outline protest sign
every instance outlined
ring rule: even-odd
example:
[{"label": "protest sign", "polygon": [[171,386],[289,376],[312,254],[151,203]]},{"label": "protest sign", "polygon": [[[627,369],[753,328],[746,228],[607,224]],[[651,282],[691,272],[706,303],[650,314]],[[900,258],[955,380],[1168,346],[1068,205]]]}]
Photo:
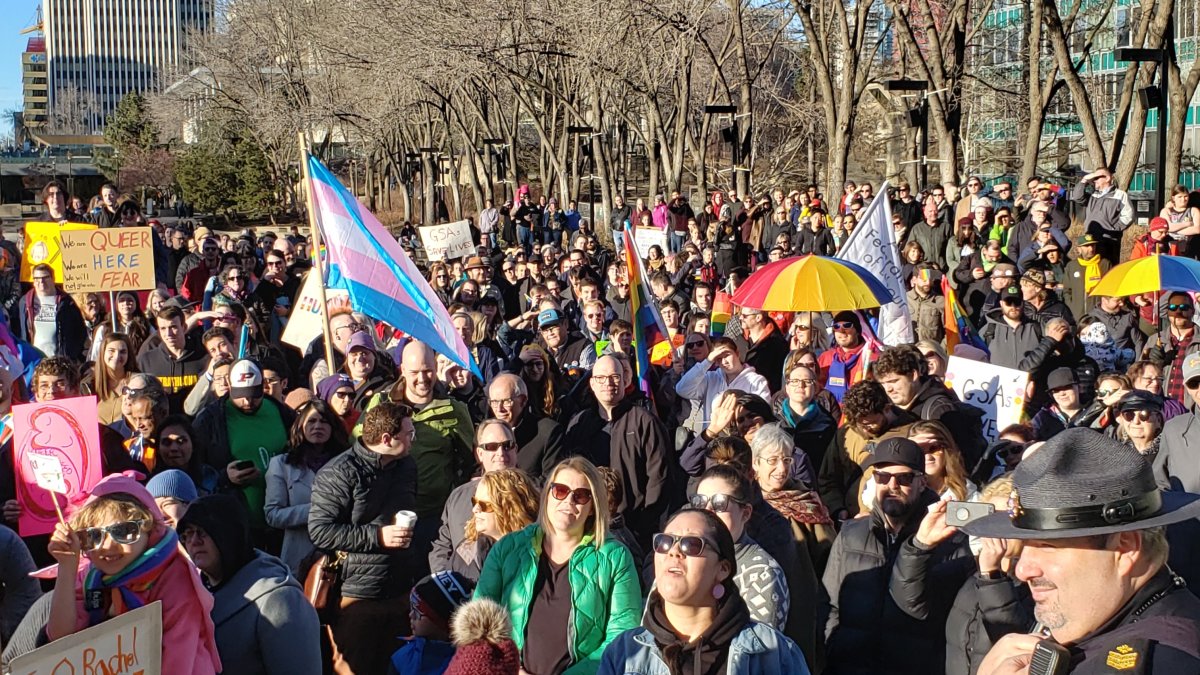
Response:
[{"label": "protest sign", "polygon": [[20,281],[32,282],[32,270],[35,265],[46,263],[52,267],[57,281],[63,280],[63,270],[61,250],[61,232],[72,231],[95,230],[96,226],[90,224],[31,222],[24,226],[24,248],[21,262]]},{"label": "protest sign", "polygon": [[475,254],[470,228],[466,219],[454,222],[428,226],[422,226],[418,228],[422,243],[428,260],[432,261],[452,259]]},{"label": "protest sign", "polygon": [[638,252],[639,256],[645,259],[649,257],[649,251],[651,246],[658,245],[662,250],[665,256],[667,248],[665,230],[650,226],[649,228],[644,226],[634,228],[634,242]]},{"label": "protest sign", "polygon": [[1027,372],[952,356],[948,360],[945,383],[956,392],[962,401],[978,408],[984,412],[983,422],[983,435],[989,444],[996,440],[1000,430],[1021,421],[1025,393],[1029,375]]},{"label": "protest sign", "polygon": [[[321,320],[319,286],[316,274],[309,274],[295,300],[295,305],[281,336],[282,341],[295,347],[304,352],[313,340],[322,334],[323,330]],[[325,295],[329,313],[344,309],[350,309],[350,299],[347,291],[339,289],[326,289]]]},{"label": "protest sign", "polygon": [[[65,495],[68,501],[91,490],[102,477],[102,456],[99,440],[96,396],[88,396],[19,405],[12,407],[14,434],[13,444],[17,499],[21,507],[19,530],[21,537],[52,532],[58,520],[55,507],[55,495],[43,486],[53,480],[61,482],[59,493]],[[50,476],[56,470],[57,477]]]},{"label": "protest sign", "polygon": [[67,293],[103,291],[147,290],[156,287],[152,238],[154,234],[151,227],[128,228],[109,228],[86,231],[63,231],[60,235],[63,273],[60,279]]},{"label": "protest sign", "polygon": [[24,675],[94,675],[109,674],[142,675],[161,675],[162,648],[162,601],[156,602],[124,613],[91,627],[62,638],[12,660],[10,667],[10,673]]}]

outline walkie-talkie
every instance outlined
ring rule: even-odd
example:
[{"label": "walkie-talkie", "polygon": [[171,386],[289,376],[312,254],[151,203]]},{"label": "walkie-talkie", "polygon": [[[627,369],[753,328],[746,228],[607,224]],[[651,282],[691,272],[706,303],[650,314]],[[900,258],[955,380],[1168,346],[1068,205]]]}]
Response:
[{"label": "walkie-talkie", "polygon": [[1069,649],[1049,639],[1043,639],[1036,644],[1028,671],[1029,675],[1065,675],[1069,672],[1071,659]]}]

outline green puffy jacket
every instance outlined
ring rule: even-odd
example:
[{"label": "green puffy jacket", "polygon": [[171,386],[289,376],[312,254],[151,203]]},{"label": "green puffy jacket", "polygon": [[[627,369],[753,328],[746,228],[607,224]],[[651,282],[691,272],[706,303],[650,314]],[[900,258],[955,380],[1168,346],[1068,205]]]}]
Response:
[{"label": "green puffy jacket", "polygon": [[[591,674],[597,671],[604,648],[624,631],[639,626],[643,607],[640,587],[632,556],[622,544],[610,539],[597,549],[588,534],[574,552],[569,562],[568,574],[572,593],[571,619],[568,628],[568,641],[572,662],[565,675]],[[513,638],[518,649],[523,649],[531,602],[533,598],[544,533],[540,525],[534,524],[501,538],[489,551],[475,591],[475,596],[492,599],[508,609],[513,625]]]}]

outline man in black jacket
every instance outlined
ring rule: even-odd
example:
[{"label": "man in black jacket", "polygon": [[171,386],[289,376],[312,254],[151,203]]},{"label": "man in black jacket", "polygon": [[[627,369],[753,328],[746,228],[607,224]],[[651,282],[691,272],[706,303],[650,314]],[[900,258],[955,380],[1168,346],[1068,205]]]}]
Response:
[{"label": "man in black jacket", "polygon": [[528,394],[526,385],[518,375],[503,372],[495,378],[488,387],[488,404],[493,416],[505,422],[513,429],[517,444],[516,466],[524,471],[538,483],[551,471],[561,458],[563,450],[563,427],[556,421],[547,417],[540,416],[528,408]]},{"label": "man in black jacket", "polygon": [[635,399],[625,395],[627,384],[623,367],[616,357],[607,354],[598,359],[591,373],[590,385],[598,405],[580,412],[571,420],[566,433],[565,445],[571,453],[583,455],[597,465],[611,467],[619,476],[623,494],[620,513],[644,550],[649,550],[650,539],[657,530],[661,516],[667,513],[674,497],[681,496],[676,478],[675,462],[671,455],[666,428],[651,412],[637,405]]},{"label": "man in black jacket", "polygon": [[399,512],[416,508],[417,467],[409,453],[415,432],[410,407],[385,401],[364,413],[362,435],[349,450],[329,461],[314,478],[309,515],[309,534],[317,549],[347,554],[341,569],[341,602],[332,629],[336,672],[384,673],[397,636],[404,633],[407,624],[408,594],[413,584],[411,556],[408,551],[414,528],[397,524]]},{"label": "man in black jacket", "polygon": [[156,326],[161,343],[140,355],[137,361],[141,371],[158,378],[167,394],[172,412],[183,411],[183,403],[200,376],[206,372],[210,357],[200,344],[195,331],[188,333],[183,311],[175,307],[169,307],[159,311],[155,318]]},{"label": "man in black jacket", "polygon": [[[876,484],[874,507],[869,517],[847,520],[834,543],[823,579],[822,603],[818,610],[826,634],[827,675],[879,675],[898,674],[929,675],[944,672],[945,618],[957,588],[942,589],[950,596],[932,605],[944,609],[920,621],[903,612],[888,592],[893,566],[901,548],[917,533],[928,507],[938,502],[938,495],[927,487],[924,476],[924,450],[910,439],[891,437],[880,442],[865,462],[865,468],[873,472]],[[934,558],[934,568],[971,555],[965,536],[957,535],[938,545]]]}]

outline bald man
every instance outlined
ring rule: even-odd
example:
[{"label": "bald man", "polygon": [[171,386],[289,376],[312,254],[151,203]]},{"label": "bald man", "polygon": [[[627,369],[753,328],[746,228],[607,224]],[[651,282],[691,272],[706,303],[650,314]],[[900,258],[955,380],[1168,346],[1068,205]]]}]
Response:
[{"label": "bald man", "polygon": [[515,374],[504,373],[497,376],[489,386],[487,392],[489,408],[492,416],[506,422],[513,428],[518,446],[517,467],[527,472],[539,484],[543,476],[549,473],[561,458],[563,447],[563,427],[553,419],[538,415],[529,405],[527,389],[523,380]]}]

